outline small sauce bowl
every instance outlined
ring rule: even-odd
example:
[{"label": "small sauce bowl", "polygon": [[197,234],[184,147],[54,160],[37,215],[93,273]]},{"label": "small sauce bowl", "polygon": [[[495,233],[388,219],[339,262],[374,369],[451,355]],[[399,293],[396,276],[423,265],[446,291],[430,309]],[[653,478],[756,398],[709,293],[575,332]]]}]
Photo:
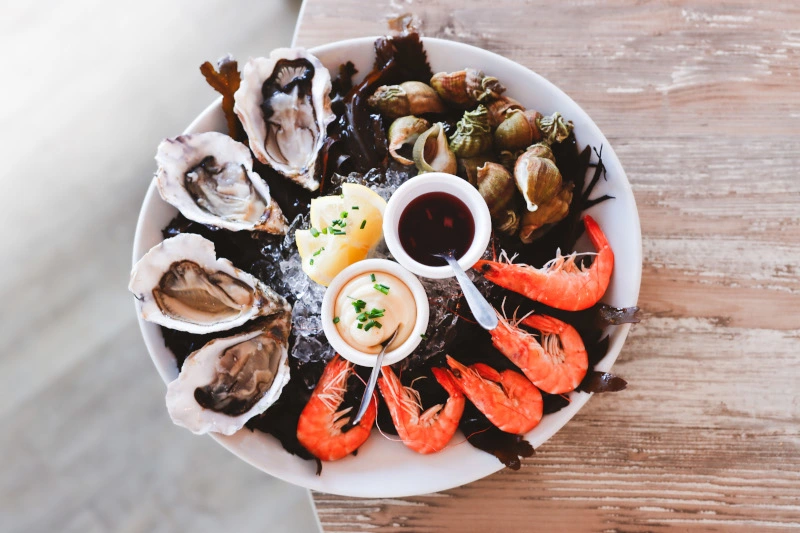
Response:
[{"label": "small sauce bowl", "polygon": [[401,244],[399,227],[402,214],[411,202],[422,195],[436,192],[452,194],[467,206],[474,220],[474,235],[471,244],[465,253],[458,260],[459,265],[466,271],[470,268],[481,258],[488,246],[491,234],[491,219],[487,204],[476,188],[460,177],[438,172],[431,172],[414,177],[402,184],[391,196],[384,214],[383,227],[384,239],[392,255],[400,265],[417,275],[432,279],[443,279],[456,275],[449,266],[431,266],[418,262],[409,255]]},{"label": "small sauce bowl", "polygon": [[422,336],[427,330],[429,318],[429,306],[427,294],[419,279],[398,263],[384,259],[366,259],[353,264],[341,271],[332,281],[328,287],[323,298],[321,313],[323,329],[328,341],[338,354],[357,365],[373,367],[378,355],[363,352],[354,348],[343,339],[334,323],[336,301],[341,291],[347,283],[357,276],[381,272],[395,276],[407,286],[415,299],[416,318],[414,326],[408,338],[399,346],[385,353],[383,365],[391,365],[410,355],[422,341]]}]

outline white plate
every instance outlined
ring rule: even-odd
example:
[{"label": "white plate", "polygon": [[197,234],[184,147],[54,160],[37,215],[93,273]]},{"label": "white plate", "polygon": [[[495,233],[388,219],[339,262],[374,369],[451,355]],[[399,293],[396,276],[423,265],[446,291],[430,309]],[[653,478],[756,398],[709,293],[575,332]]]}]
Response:
[{"label": "white plate", "polygon": [[[504,467],[494,456],[474,448],[458,432],[445,450],[431,455],[418,455],[400,443],[387,440],[376,430],[355,456],[324,464],[321,476],[315,476],[315,462],[303,460],[286,452],[274,437],[245,429],[232,436],[212,436],[223,446],[242,459],[265,472],[289,482],[322,492],[357,497],[399,497],[429,493],[453,488],[479,479]],[[632,191],[619,161],[610,145],[597,126],[579,106],[553,84],[519,64],[493,53],[464,44],[440,39],[424,38],[424,45],[434,72],[459,70],[470,66],[498,78],[508,89],[506,94],[546,115],[559,111],[572,122],[579,145],[603,146],[603,160],[607,168],[608,182],[600,180],[593,195],[610,194],[616,198],[598,205],[588,210],[605,232],[615,254],[615,269],[604,302],[619,307],[636,305],[639,291],[642,259],[639,219]],[[162,239],[161,230],[178,213],[173,207],[161,200],[153,183],[146,194],[136,230],[133,257],[134,263]],[[341,63],[352,61],[358,70],[357,82],[371,69],[374,59],[374,36],[337,42],[310,50],[334,74]],[[178,376],[174,355],[165,347],[159,326],[139,320],[146,347],[165,384]],[[570,405],[558,412],[544,417],[542,422],[525,437],[536,449],[568,422],[590,398],[589,394],[572,392]],[[227,131],[218,98],[187,128],[186,132]],[[597,369],[609,370],[619,353],[631,326],[612,327],[608,353]],[[624,394],[617,400],[624,401]]]}]

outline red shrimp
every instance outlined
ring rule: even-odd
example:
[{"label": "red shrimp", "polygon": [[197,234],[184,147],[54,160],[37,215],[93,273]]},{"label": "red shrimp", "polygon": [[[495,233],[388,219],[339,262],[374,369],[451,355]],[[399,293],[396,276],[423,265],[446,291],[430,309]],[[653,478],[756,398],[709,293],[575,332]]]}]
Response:
[{"label": "red shrimp", "polygon": [[563,256],[558,253],[557,257],[540,269],[527,265],[481,260],[472,267],[481,272],[490,281],[502,287],[523,295],[531,299],[561,310],[576,311],[587,309],[597,303],[607,290],[614,265],[614,255],[604,234],[598,225],[590,216],[586,215],[584,221],[586,231],[597,252],[595,259],[589,268],[578,267],[575,263],[576,255]]},{"label": "red shrimp", "polygon": [[518,367],[532,383],[544,391],[553,394],[560,394],[574,390],[585,377],[588,367],[588,356],[583,342],[577,330],[568,324],[554,318],[542,315],[530,315],[520,322],[541,332],[541,342],[537,341],[535,336],[517,327],[498,313],[499,326],[490,332],[494,346]]},{"label": "red shrimp", "polygon": [[512,370],[500,372],[482,363],[477,363],[469,367],[465,366],[448,355],[447,362],[450,368],[449,374],[471,402],[488,418],[491,423],[503,431],[516,434],[524,434],[534,428],[540,422],[543,412],[543,401],[540,391],[524,376]]},{"label": "red shrimp", "polygon": [[297,432],[298,441],[314,456],[325,461],[333,461],[343,458],[360,447],[369,437],[377,413],[377,399],[373,396],[365,413],[359,424],[344,432],[342,428],[349,423],[351,407],[339,410],[346,390],[347,381],[353,370],[353,365],[337,354],[327,365],[309,401],[301,413],[298,421]]},{"label": "red shrimp", "polygon": [[445,370],[437,368],[432,369],[436,379],[450,396],[444,405],[438,404],[422,412],[418,393],[410,387],[404,387],[389,366],[384,366],[378,382],[381,393],[388,407],[399,436],[405,445],[418,453],[427,454],[439,451],[445,447],[456,432],[465,404],[464,396]]}]

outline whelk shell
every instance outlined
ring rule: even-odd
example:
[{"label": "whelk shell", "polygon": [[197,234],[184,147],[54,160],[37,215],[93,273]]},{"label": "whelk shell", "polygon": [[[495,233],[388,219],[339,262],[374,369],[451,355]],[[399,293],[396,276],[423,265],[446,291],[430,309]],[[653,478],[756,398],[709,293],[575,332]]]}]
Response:
[{"label": "whelk shell", "polygon": [[562,177],[555,163],[554,157],[549,147],[541,143],[532,146],[519,156],[514,167],[514,177],[518,187],[526,202],[528,211],[535,211],[548,202],[559,192],[562,186]]},{"label": "whelk shell", "polygon": [[410,81],[397,85],[380,86],[368,99],[368,104],[379,111],[384,116],[394,119],[409,115],[418,115],[428,113],[440,113],[445,111],[445,107],[436,92],[429,86],[424,83],[415,81]]},{"label": "whelk shell", "polygon": [[563,187],[559,193],[547,203],[541,206],[535,211],[526,211],[522,217],[519,236],[522,242],[529,243],[541,236],[545,225],[557,223],[567,216],[572,198],[572,184],[568,187]]},{"label": "whelk shell", "polygon": [[422,133],[430,128],[430,124],[427,120],[411,115],[398,118],[391,125],[388,131],[389,151],[394,159],[404,165],[413,165],[414,161],[407,158],[397,152],[405,145],[413,145],[420,135]]},{"label": "whelk shell", "polygon": [[492,136],[491,127],[488,120],[488,113],[485,106],[480,105],[473,111],[466,111],[458,122],[455,131],[450,140],[450,149],[459,157],[473,157],[489,150],[492,145]]},{"label": "whelk shell", "polygon": [[413,150],[413,159],[420,173],[439,171],[451,174],[455,174],[457,169],[457,162],[456,157],[449,147],[442,123],[436,123],[429,129],[421,134],[415,142]]},{"label": "whelk shell", "polygon": [[537,125],[537,120],[543,116],[534,110],[521,110],[513,109],[506,112],[506,116],[502,123],[498,126],[494,133],[494,140],[496,149],[500,150],[515,151],[526,148],[534,142],[537,142],[542,138]]},{"label": "whelk shell", "polygon": [[463,70],[451,73],[441,72],[436,74],[431,78],[430,83],[442,99],[457,106],[469,108],[478,103],[487,102],[500,96],[506,90],[495,77],[485,76],[483,72],[468,68]]}]

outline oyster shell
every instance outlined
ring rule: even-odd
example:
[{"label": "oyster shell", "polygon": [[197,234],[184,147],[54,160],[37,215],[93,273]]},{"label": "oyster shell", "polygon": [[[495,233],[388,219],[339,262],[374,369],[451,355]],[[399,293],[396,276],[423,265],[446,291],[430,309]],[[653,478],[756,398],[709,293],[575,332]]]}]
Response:
[{"label": "oyster shell", "polygon": [[253,330],[229,337],[214,339],[190,355],[185,361],[178,377],[167,386],[166,404],[173,422],[198,434],[213,432],[229,435],[239,430],[251,418],[262,413],[277,400],[290,377],[288,361],[288,339],[291,326],[291,313],[282,312],[268,319]]},{"label": "oyster shell", "polygon": [[200,334],[221,331],[239,326],[256,317],[270,315],[291,310],[285,299],[251,275],[234,267],[228,259],[217,259],[213,243],[198,235],[187,233],[170,238],[155,246],[137,262],[131,273],[129,289],[140,302],[140,313],[144,319],[172,329]]},{"label": "oyster shell", "polygon": [[318,59],[302,48],[281,48],[271,51],[269,58],[251,58],[243,67],[241,85],[234,95],[235,102],[234,109],[248,135],[250,147],[258,160],[269,165],[288,178],[313,191],[319,188],[319,182],[314,175],[317,157],[326,137],[327,125],[335,119],[330,100],[331,80],[329,72]]},{"label": "oyster shell", "polygon": [[214,131],[180,136],[162,141],[158,148],[156,159],[159,167],[156,176],[156,183],[163,199],[177,208],[186,218],[200,223],[219,227],[234,231],[247,230],[251,231],[258,230],[276,234],[286,234],[287,222],[275,200],[271,197],[268,185],[253,169],[253,163],[249,148],[226,135]]}]

